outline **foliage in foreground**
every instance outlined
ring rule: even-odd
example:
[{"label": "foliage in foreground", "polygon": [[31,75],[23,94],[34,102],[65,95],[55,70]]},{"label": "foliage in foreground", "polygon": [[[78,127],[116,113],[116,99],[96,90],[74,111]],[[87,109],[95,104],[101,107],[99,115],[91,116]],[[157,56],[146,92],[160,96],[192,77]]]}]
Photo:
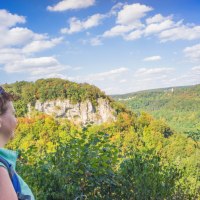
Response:
[{"label": "foliage in foreground", "polygon": [[199,142],[180,134],[173,133],[170,129],[164,122],[155,120],[149,115],[144,113],[138,118],[121,113],[116,122],[99,126],[94,126],[83,128],[77,127],[68,121],[60,119],[55,119],[49,116],[45,115],[34,116],[30,119],[24,118],[19,118],[19,125],[17,129],[15,139],[8,144],[6,148],[19,149],[21,153],[17,167],[18,172],[30,186],[38,200],[47,200],[99,199],[112,200],[158,199],[198,199],[200,191],[199,172],[198,170],[200,165],[199,154]]}]

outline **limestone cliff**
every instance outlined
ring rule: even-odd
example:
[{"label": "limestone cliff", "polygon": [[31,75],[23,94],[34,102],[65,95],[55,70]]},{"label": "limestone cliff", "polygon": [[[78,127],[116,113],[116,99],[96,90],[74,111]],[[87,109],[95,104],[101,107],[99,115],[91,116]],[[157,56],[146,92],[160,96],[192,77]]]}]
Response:
[{"label": "limestone cliff", "polygon": [[[98,105],[94,107],[89,100],[75,104],[72,104],[69,99],[61,100],[60,99],[54,100],[50,100],[46,101],[43,103],[38,100],[36,102],[34,106],[34,109],[38,111],[43,112],[47,114],[55,116],[55,117],[66,118],[73,121],[74,123],[79,124],[85,125],[90,123],[99,124],[106,122],[115,121],[116,119],[116,111],[111,107],[110,102],[106,99],[101,98],[97,99],[97,101]],[[31,107],[29,103],[28,108],[29,112],[31,112]]]}]

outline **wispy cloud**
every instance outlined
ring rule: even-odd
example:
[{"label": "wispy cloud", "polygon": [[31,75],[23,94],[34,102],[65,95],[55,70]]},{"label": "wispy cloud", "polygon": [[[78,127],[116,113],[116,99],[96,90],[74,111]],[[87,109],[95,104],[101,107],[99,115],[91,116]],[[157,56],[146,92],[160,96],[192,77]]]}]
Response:
[{"label": "wispy cloud", "polygon": [[192,68],[192,72],[196,74],[200,75],[200,66],[196,66]]},{"label": "wispy cloud", "polygon": [[97,73],[91,74],[85,76],[81,76],[71,77],[70,79],[72,80],[84,82],[85,81],[92,83],[96,82],[97,81],[102,81],[110,79],[113,80],[120,76],[121,75],[129,70],[128,68],[122,67],[121,68],[117,68],[104,72]]},{"label": "wispy cloud", "polygon": [[90,44],[93,46],[99,46],[103,44],[100,38],[98,36],[94,38],[93,37],[90,41]]},{"label": "wispy cloud", "polygon": [[161,56],[150,56],[152,57],[147,57],[142,60],[146,61],[157,61],[162,59]]},{"label": "wispy cloud", "polygon": [[136,72],[134,76],[136,77],[139,76],[158,76],[160,75],[172,73],[175,69],[174,68],[170,68],[160,67],[158,68],[141,68],[138,70]]}]

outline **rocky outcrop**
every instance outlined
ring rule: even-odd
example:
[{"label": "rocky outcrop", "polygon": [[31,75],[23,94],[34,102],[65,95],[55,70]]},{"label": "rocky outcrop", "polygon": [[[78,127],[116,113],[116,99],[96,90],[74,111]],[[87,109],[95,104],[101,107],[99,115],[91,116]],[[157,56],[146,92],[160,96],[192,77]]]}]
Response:
[{"label": "rocky outcrop", "polygon": [[[79,124],[85,125],[89,123],[100,124],[104,122],[116,121],[116,111],[112,108],[111,107],[109,101],[105,99],[100,98],[98,99],[97,100],[98,104],[95,108],[89,100],[88,100],[84,102],[73,104],[68,99],[64,100],[58,100],[60,99],[55,100],[47,101],[43,103],[38,100],[36,102],[34,106],[34,109],[38,111],[43,112],[47,114],[55,116],[55,117],[66,118],[73,121],[74,123]],[[31,111],[31,107],[29,103],[28,108],[30,114]]]}]

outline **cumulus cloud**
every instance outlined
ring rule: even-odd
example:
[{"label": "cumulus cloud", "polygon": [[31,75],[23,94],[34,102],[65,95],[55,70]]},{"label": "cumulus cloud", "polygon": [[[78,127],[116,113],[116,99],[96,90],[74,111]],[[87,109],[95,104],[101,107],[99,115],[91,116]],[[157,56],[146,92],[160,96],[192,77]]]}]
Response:
[{"label": "cumulus cloud", "polygon": [[62,40],[63,42],[63,38],[61,37],[57,38],[55,38],[48,40],[37,40],[33,41],[25,46],[24,45],[23,51],[24,53],[28,53],[39,52],[53,47],[60,43]]},{"label": "cumulus cloud", "polygon": [[127,33],[136,28],[137,28],[137,27],[136,23],[135,25],[117,25],[113,27],[109,30],[104,32],[103,37],[109,37],[122,36],[126,33]]},{"label": "cumulus cloud", "polygon": [[13,26],[17,24],[18,23],[25,23],[26,21],[24,16],[20,16],[15,14],[12,14],[6,10],[2,9],[0,9],[0,29],[8,28]]},{"label": "cumulus cloud", "polygon": [[160,14],[157,14],[152,17],[147,18],[146,20],[146,24],[149,24],[147,25],[154,23],[152,24],[156,23],[159,23],[169,19],[172,19],[173,16],[171,15],[167,17],[164,17],[164,16]]},{"label": "cumulus cloud", "polygon": [[159,36],[160,40],[164,42],[168,41],[183,40],[192,40],[199,39],[200,37],[200,26],[181,25],[179,22],[180,25],[177,27],[171,29],[165,30],[159,34]]},{"label": "cumulus cloud", "polygon": [[143,31],[141,30],[136,30],[134,31],[133,31],[127,35],[125,35],[122,37],[126,40],[135,40],[141,38],[143,34]]},{"label": "cumulus cloud", "polygon": [[61,33],[66,34],[64,33],[69,34],[70,34],[82,31],[82,30],[86,30],[91,28],[94,27],[98,26],[101,22],[106,16],[101,14],[95,14],[89,17],[85,20],[80,20],[75,17],[70,18],[69,23],[69,28],[63,28],[61,29]]},{"label": "cumulus cloud", "polygon": [[[0,42],[0,47],[22,46],[33,40],[35,40],[42,39],[46,37],[45,35],[35,33],[27,28],[15,27],[7,30],[0,30],[0,38],[1,44]],[[6,38],[5,36],[6,34]]]},{"label": "cumulus cloud", "polygon": [[23,54],[21,50],[22,49],[12,48],[3,48],[1,49],[0,47],[0,64],[4,64],[14,61],[22,59],[24,59],[25,56]]},{"label": "cumulus cloud", "polygon": [[49,6],[46,8],[50,11],[64,11],[68,10],[81,9],[89,7],[94,5],[95,4],[95,0],[63,0],[59,2],[55,5],[53,6]]},{"label": "cumulus cloud", "polygon": [[5,71],[9,73],[23,72],[28,72],[33,75],[44,74],[48,74],[54,72],[65,70],[67,68],[66,66],[62,66],[54,57],[39,57],[35,58],[24,58],[24,59],[11,62],[5,65]]},{"label": "cumulus cloud", "polygon": [[148,35],[158,33],[167,29],[171,28],[175,26],[175,24],[171,19],[167,19],[163,21],[158,23],[152,23],[147,26],[146,27],[144,31],[145,34]]},{"label": "cumulus cloud", "polygon": [[144,37],[149,37],[154,36],[158,38],[162,42],[181,40],[195,40],[200,38],[200,26],[194,24],[190,24],[184,23],[183,19],[176,21],[173,19],[173,15],[165,16],[161,14],[157,14],[153,16],[146,18],[144,23],[142,19],[146,17],[147,13],[153,10],[153,8],[143,4],[135,3],[133,4],[125,4],[116,14],[116,25],[111,28],[112,29],[107,30],[102,34],[102,38],[114,37],[118,36],[122,36],[123,39],[128,40],[135,40]]},{"label": "cumulus cloud", "polygon": [[189,47],[187,47],[183,50],[185,54],[185,56],[191,60],[192,61],[197,62],[195,61],[200,61],[200,43]]},{"label": "cumulus cloud", "polygon": [[102,37],[109,37],[122,36],[124,39],[129,40],[134,40],[140,38],[142,35],[142,33],[139,29],[143,28],[144,26],[141,22],[141,20],[146,14],[148,12],[152,10],[153,10],[153,8],[137,3],[135,4],[129,4],[123,5],[123,6],[120,11],[119,10],[117,14],[116,23],[117,25],[108,30],[103,33]]},{"label": "cumulus cloud", "polygon": [[[140,38],[141,34],[137,29],[139,29],[143,27],[143,25],[140,20],[141,20],[141,18],[145,16],[148,11],[154,10],[150,7],[137,3],[137,4],[123,5],[122,9],[117,13],[116,23],[117,25],[108,30],[103,33],[102,37],[110,37],[121,36],[125,38],[123,39],[129,40],[136,39]],[[136,30],[136,32],[134,32],[132,31],[134,30]],[[126,33],[129,33],[129,35],[126,35]],[[132,33],[130,33],[131,31],[133,32]]]},{"label": "cumulus cloud", "polygon": [[0,39],[1,43],[0,44],[0,48],[22,46],[32,41],[33,40],[39,40],[44,39],[47,37],[46,34],[39,34],[35,33],[29,29],[24,27],[16,27],[17,24],[24,24],[26,21],[24,16],[20,16],[15,14],[12,14],[6,10],[0,10]]},{"label": "cumulus cloud", "polygon": [[157,61],[162,59],[161,56],[150,56],[152,57],[147,57],[142,60],[146,61]]},{"label": "cumulus cloud", "polygon": [[118,12],[117,21],[115,21],[119,24],[121,24],[128,25],[133,24],[139,20],[146,15],[146,13],[153,10],[153,8],[149,7],[148,6],[137,3],[135,4],[125,5],[124,4],[123,9]]},{"label": "cumulus cloud", "polygon": [[[2,65],[1,69],[8,73],[26,73],[29,75],[42,75],[53,73],[60,72],[66,69],[67,67],[60,64],[55,58],[51,56],[45,57],[35,57],[34,58],[34,53],[48,49],[52,48],[61,42],[63,38],[51,38],[46,34],[40,34],[36,33],[29,29],[25,27],[21,27],[15,26],[19,24],[24,24],[26,21],[24,16],[20,16],[15,14],[12,14],[5,10],[0,10],[0,64]],[[30,53],[33,53],[32,54],[30,58]]]}]

